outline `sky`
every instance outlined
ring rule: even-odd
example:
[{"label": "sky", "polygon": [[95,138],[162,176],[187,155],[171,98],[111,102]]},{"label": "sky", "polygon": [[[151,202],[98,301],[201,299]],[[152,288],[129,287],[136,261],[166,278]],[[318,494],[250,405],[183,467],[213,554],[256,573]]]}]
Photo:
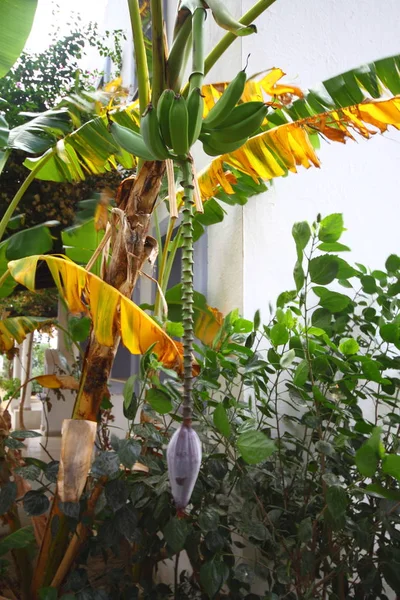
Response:
[{"label": "sky", "polygon": [[[108,0],[59,0],[56,2],[53,0],[39,0],[34,22],[32,30],[26,45],[26,49],[32,52],[38,52],[43,50],[49,42],[48,32],[49,32],[53,22],[61,26],[61,32],[68,32],[67,22],[71,12],[79,13],[83,22],[96,21],[101,23],[103,19],[104,9]],[[57,3],[60,10],[57,15],[52,14]]]}]

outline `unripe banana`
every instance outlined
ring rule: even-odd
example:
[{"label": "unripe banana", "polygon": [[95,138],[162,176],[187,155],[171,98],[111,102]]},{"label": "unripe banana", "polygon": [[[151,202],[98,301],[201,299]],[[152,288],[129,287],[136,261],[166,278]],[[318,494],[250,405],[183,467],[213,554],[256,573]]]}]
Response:
[{"label": "unripe banana", "polygon": [[215,129],[219,129],[232,126],[243,121],[255,113],[265,105],[262,101],[250,101],[242,103],[235,107],[229,115],[224,119],[220,123]]},{"label": "unripe banana", "polygon": [[268,111],[268,107],[264,105],[260,107],[252,114],[246,118],[228,127],[216,129],[211,132],[212,138],[226,143],[239,141],[246,137],[249,137],[257,131],[261,125]]},{"label": "unripe banana", "polygon": [[169,113],[175,94],[173,90],[165,89],[161,95],[157,105],[157,116],[162,137],[166,145],[171,148],[172,145],[169,127]]},{"label": "unripe banana", "polygon": [[176,94],[170,109],[169,116],[169,124],[172,147],[173,151],[179,156],[186,156],[188,153],[190,148],[189,144],[188,127],[188,112],[185,98],[181,94]]},{"label": "unripe banana", "polygon": [[110,131],[117,144],[119,145],[128,152],[144,160],[156,160],[156,158],[148,149],[141,135],[129,129],[114,122],[110,123]]},{"label": "unripe banana", "polygon": [[200,138],[202,142],[205,153],[211,156],[218,156],[229,153],[233,152],[238,149],[245,144],[248,138],[244,138],[235,142],[226,143],[218,139],[216,141],[214,138],[214,132],[212,133],[202,134]]},{"label": "unripe banana", "polygon": [[188,119],[188,126],[189,146],[191,147],[198,138],[200,134],[202,126],[202,121],[204,101],[200,88],[194,88],[190,93],[187,101]]},{"label": "unripe banana", "polygon": [[242,70],[237,75],[228,85],[221,97],[211,109],[203,121],[203,128],[206,130],[214,128],[218,126],[222,120],[226,119],[239,101],[243,92],[246,80],[246,74],[244,70]]},{"label": "unripe banana", "polygon": [[160,132],[156,111],[151,103],[150,103],[141,119],[141,123],[140,126],[144,141],[149,151],[155,156],[157,160],[164,160],[170,157],[167,147],[165,145]]},{"label": "unripe banana", "polygon": [[237,36],[245,36],[257,32],[256,26],[252,25],[246,26],[236,20],[226,8],[224,0],[207,0],[207,3],[213,14],[214,19],[220,27],[233,33]]}]

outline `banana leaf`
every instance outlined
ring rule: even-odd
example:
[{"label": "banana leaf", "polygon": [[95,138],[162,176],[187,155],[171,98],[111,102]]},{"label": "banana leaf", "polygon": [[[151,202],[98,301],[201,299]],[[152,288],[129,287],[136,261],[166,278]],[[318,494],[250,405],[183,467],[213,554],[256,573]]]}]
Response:
[{"label": "banana leaf", "polygon": [[199,184],[203,201],[213,198],[221,190],[230,196],[234,192],[231,168],[251,177],[257,183],[286,175],[290,172],[296,172],[299,165],[308,168],[321,166],[312,141],[315,132],[331,141],[344,143],[348,140],[355,140],[355,133],[366,139],[370,139],[376,132],[383,133],[391,126],[400,130],[400,96],[386,100],[365,102],[345,108],[328,111],[292,122],[286,123],[267,130],[251,138],[239,150],[216,158],[198,175]]},{"label": "banana leaf", "polygon": [[2,319],[0,321],[0,353],[4,353],[10,350],[14,347],[14,343],[21,344],[28,334],[54,323],[54,319],[49,319],[37,317],[20,316],[18,317],[14,317]]},{"label": "banana leaf", "polygon": [[[265,190],[265,182],[297,171],[298,165],[306,168],[321,166],[316,152],[319,136],[330,140],[343,142],[354,137],[354,131],[367,139],[377,131],[384,132],[390,124],[396,128],[400,123],[397,97],[381,100],[376,99],[400,91],[400,57],[396,55],[352,70],[323,82],[320,87],[305,94],[295,86],[279,83],[284,74],[280,69],[272,69],[260,78],[254,77],[247,82],[243,97],[245,101],[265,99],[265,94],[271,96],[272,109],[263,125],[263,132],[251,138],[240,150],[215,158],[198,176],[200,190],[203,201],[215,199],[231,204],[236,203],[236,196],[240,191],[239,203],[245,203],[248,196]],[[89,174],[104,173],[120,164],[130,169],[136,162],[135,158],[117,147],[107,128],[105,116],[90,121],[58,142],[57,151],[38,174],[38,178],[59,181],[74,181],[83,179]],[[137,131],[138,127],[137,101],[119,110],[112,111],[110,118]],[[227,82],[204,86],[205,106],[204,116],[222,94]],[[202,220],[208,219],[207,223],[196,217],[195,234],[198,238],[204,230],[204,225],[220,221],[224,213],[217,203]],[[25,160],[26,167],[33,168],[42,157]],[[287,98],[299,97],[290,105],[286,104]],[[365,100],[371,96],[376,100]],[[253,184],[249,186],[249,177]]]},{"label": "banana leaf", "polygon": [[[194,314],[194,331],[195,335],[200,341],[206,345],[211,345],[223,323],[224,316],[219,310],[208,305],[205,296],[198,292],[194,292],[194,302],[193,306]],[[180,322],[182,319],[182,285],[178,284],[167,291],[165,296],[168,306],[168,315],[171,320]]]},{"label": "banana leaf", "polygon": [[16,61],[21,53],[31,30],[37,6],[37,0],[3,0],[0,4],[0,78],[6,74]]},{"label": "banana leaf", "polygon": [[[103,174],[120,165],[127,169],[132,169],[136,163],[136,159],[125,151],[117,146],[106,125],[106,117],[97,117],[58,141],[55,147],[55,152],[38,173],[38,179],[61,182],[66,181],[70,182],[83,180],[89,175]],[[32,170],[40,161],[44,161],[46,154],[37,158],[27,158],[23,164],[28,168]]]},{"label": "banana leaf", "polygon": [[175,342],[150,317],[128,298],[124,296],[117,290],[91,273],[67,259],[45,255],[40,255],[9,262],[8,267],[12,276],[17,282],[31,290],[35,291],[35,278],[38,265],[41,261],[46,262],[60,294],[71,313],[83,313],[91,317],[94,334],[100,344],[107,346],[113,346],[116,329],[121,338],[122,342],[132,354],[144,354],[150,347],[154,345],[153,351],[166,366],[181,371],[182,367],[182,353]]},{"label": "banana leaf", "polygon": [[[87,264],[103,238],[104,232],[95,230],[94,218],[81,223],[70,227],[64,230],[61,234],[66,256],[75,262],[82,264]],[[100,271],[100,260],[98,260],[91,271],[98,275]]]},{"label": "banana leaf", "polygon": [[[394,55],[355,68],[335,76],[322,82],[317,86],[306,92],[293,85],[278,83],[285,74],[280,68],[274,68],[263,74],[254,75],[246,83],[242,98],[245,102],[265,99],[265,95],[278,100],[283,96],[288,95],[299,98],[286,106],[283,102],[280,108],[274,111],[274,115],[268,115],[269,127],[304,118],[337,108],[345,108],[371,98],[378,99],[390,95],[400,95],[400,55]],[[204,117],[222,94],[229,82],[228,81],[204,85],[203,92],[205,99]]]},{"label": "banana leaf", "polygon": [[49,252],[53,246],[53,238],[49,228],[59,223],[56,221],[50,221],[43,224],[37,225],[21,231],[16,232],[0,243],[0,277],[4,277],[0,285],[0,298],[6,297],[13,291],[17,284],[10,276],[6,278],[7,266],[9,261],[31,255]]}]

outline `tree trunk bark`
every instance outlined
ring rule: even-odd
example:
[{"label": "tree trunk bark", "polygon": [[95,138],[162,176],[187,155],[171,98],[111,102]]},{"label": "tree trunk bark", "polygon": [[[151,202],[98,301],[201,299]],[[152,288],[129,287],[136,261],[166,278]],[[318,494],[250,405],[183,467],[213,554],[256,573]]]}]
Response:
[{"label": "tree trunk bark", "polygon": [[[113,218],[119,221],[119,228],[117,234],[112,241],[112,257],[104,280],[130,299],[141,269],[144,263],[154,249],[155,241],[148,233],[151,216],[160,188],[163,175],[165,171],[165,162],[146,162],[136,179],[128,178],[121,185],[117,194],[117,202],[118,208],[121,212]],[[80,389],[73,413],[73,418],[80,419],[97,420],[101,402],[108,393],[107,385],[115,355],[119,345],[119,337],[115,334],[115,344],[111,347],[106,347],[98,343],[92,333],[89,344],[85,355]]]},{"label": "tree trunk bark", "polygon": [[[165,162],[145,162],[137,177],[131,177],[123,181],[118,190],[116,200],[118,209],[113,216],[116,222],[112,239],[112,256],[104,280],[130,299],[142,266],[155,247],[155,241],[148,233],[152,211],[156,202],[165,170]],[[99,344],[92,332],[85,355],[79,391],[73,413],[73,418],[97,421],[102,400],[108,393],[107,385],[116,352],[120,341],[116,330],[113,347],[107,347]],[[65,525],[65,517],[59,509],[59,498],[55,495],[36,566],[32,591],[33,598],[37,598],[38,590],[42,587],[52,583],[60,561],[47,561],[52,554],[62,557],[68,545],[69,533]],[[57,533],[52,536],[52,524],[54,516],[57,521]]]}]

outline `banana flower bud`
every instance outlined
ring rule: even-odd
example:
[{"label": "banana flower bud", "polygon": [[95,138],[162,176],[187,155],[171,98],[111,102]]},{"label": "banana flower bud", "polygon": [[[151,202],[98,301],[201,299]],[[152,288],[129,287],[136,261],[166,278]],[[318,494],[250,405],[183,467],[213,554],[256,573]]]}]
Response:
[{"label": "banana flower bud", "polygon": [[167,462],[172,493],[177,509],[182,510],[188,505],[197,479],[200,468],[202,456],[201,443],[197,434],[192,428],[190,424],[183,422],[179,429],[175,431],[171,439],[167,448]]}]

